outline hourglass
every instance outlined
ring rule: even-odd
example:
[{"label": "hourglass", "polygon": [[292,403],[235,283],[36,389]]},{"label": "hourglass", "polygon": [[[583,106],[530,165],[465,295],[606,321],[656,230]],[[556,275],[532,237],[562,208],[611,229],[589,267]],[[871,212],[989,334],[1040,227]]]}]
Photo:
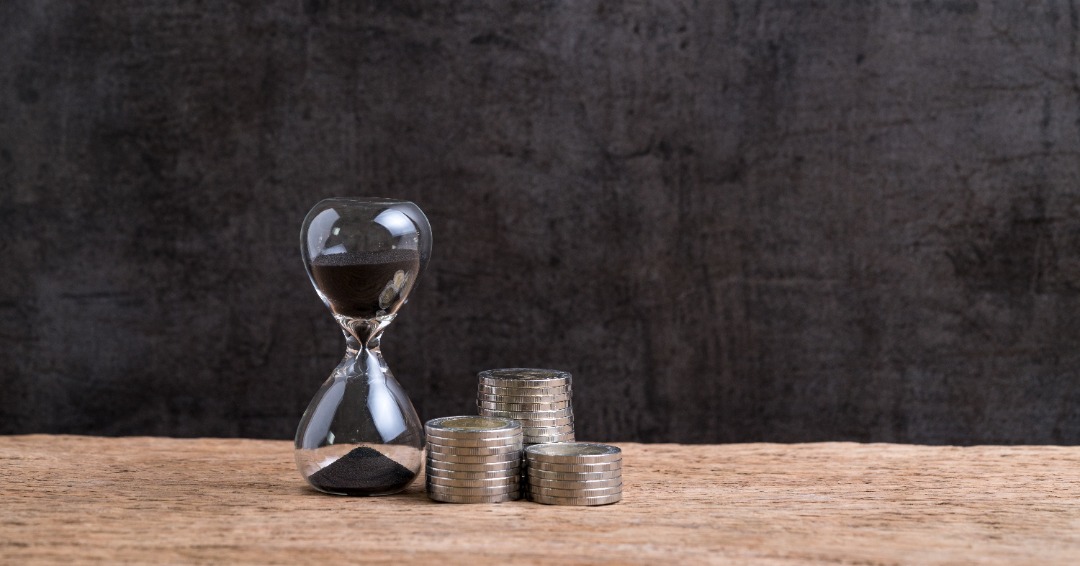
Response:
[{"label": "hourglass", "polygon": [[399,492],[409,485],[419,473],[424,429],[411,402],[387,366],[380,351],[380,337],[405,302],[429,258],[431,245],[430,226],[423,212],[412,202],[370,198],[334,198],[321,201],[306,215],[301,233],[301,253],[313,286],[342,329],[346,339],[346,354],[313,398],[299,423],[295,441],[295,458],[301,474],[314,488],[327,493],[346,495],[385,495]]}]

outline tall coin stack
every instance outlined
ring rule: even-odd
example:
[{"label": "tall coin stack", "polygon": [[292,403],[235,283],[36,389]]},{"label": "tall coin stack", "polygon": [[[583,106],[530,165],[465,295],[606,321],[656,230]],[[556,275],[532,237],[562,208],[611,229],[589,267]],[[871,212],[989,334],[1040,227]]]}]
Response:
[{"label": "tall coin stack", "polygon": [[509,418],[521,422],[524,444],[562,442],[571,442],[575,440],[572,400],[571,373],[546,369],[527,369],[518,368],[485,370],[478,374],[478,390],[477,399],[478,415]]},{"label": "tall coin stack", "polygon": [[522,429],[519,423],[507,418],[476,416],[460,416],[433,419],[424,424],[427,440],[426,479],[427,494],[432,500],[454,503],[497,503],[518,499],[521,494]]},{"label": "tall coin stack", "polygon": [[621,452],[619,448],[603,444],[573,442],[569,443],[531,445],[525,448],[527,486],[528,500],[539,503],[557,505],[603,505],[620,502],[622,493]]}]

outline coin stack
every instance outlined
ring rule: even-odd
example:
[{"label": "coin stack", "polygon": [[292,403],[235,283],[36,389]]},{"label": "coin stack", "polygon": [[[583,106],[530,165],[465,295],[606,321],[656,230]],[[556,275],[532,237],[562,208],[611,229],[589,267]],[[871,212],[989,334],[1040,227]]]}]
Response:
[{"label": "coin stack", "polygon": [[621,459],[621,449],[603,444],[570,442],[566,443],[532,445],[525,448],[526,466],[525,470],[527,495],[530,501],[554,505],[605,505],[620,501],[622,492]]},{"label": "coin stack", "polygon": [[575,440],[572,401],[571,374],[562,371],[543,369],[526,369],[519,368],[486,370],[478,373],[477,413],[484,416],[511,418],[521,423],[524,444],[561,442],[571,442]]},{"label": "coin stack", "polygon": [[507,418],[476,416],[459,416],[434,419],[424,424],[427,440],[426,479],[427,494],[432,500],[454,503],[497,503],[518,499],[521,494],[522,433],[520,424]]}]

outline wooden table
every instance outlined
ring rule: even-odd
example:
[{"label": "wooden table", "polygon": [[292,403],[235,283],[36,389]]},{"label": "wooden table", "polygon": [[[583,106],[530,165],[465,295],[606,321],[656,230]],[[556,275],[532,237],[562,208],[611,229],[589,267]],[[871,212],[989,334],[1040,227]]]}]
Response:
[{"label": "wooden table", "polygon": [[495,505],[441,505],[427,500],[419,480],[402,495],[378,498],[347,498],[322,495],[309,489],[294,469],[290,442],[222,439],[110,438],[38,435],[0,437],[0,563],[103,561],[327,564],[365,561],[448,563],[704,563],[989,563],[1080,564],[1080,447],[939,447],[834,443],[791,445],[759,444],[697,446],[624,444],[624,502],[606,507],[552,507],[522,501]]}]

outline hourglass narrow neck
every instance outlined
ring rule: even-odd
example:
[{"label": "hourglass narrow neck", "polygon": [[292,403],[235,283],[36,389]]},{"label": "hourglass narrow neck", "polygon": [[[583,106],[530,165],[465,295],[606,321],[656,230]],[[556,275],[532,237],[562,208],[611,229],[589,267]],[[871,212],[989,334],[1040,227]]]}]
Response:
[{"label": "hourglass narrow neck", "polygon": [[344,375],[351,377],[366,376],[368,382],[383,382],[389,371],[379,348],[378,335],[365,346],[359,342],[352,336],[346,335],[346,355],[338,369],[344,371]]},{"label": "hourglass narrow neck", "polygon": [[347,342],[347,348],[358,350],[364,348],[378,351],[382,333],[397,315],[393,314],[371,319],[352,318],[335,314],[334,316],[344,332]]},{"label": "hourglass narrow neck", "polygon": [[346,354],[351,357],[357,357],[362,351],[366,350],[381,354],[380,348],[382,332],[376,334],[369,337],[365,343],[360,341],[353,335],[346,331],[344,335],[346,339]]}]

